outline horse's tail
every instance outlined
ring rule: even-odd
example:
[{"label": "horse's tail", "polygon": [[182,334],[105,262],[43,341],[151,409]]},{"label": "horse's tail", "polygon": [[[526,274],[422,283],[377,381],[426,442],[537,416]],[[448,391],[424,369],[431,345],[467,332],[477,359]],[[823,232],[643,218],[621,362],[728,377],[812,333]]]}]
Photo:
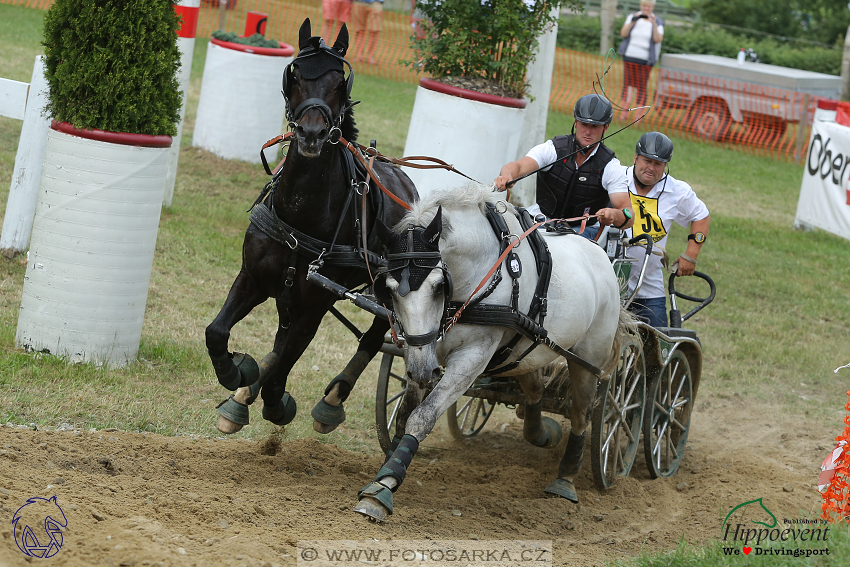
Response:
[{"label": "horse's tail", "polygon": [[621,305],[619,315],[618,324],[613,343],[610,357],[603,367],[602,370],[603,379],[607,379],[611,372],[615,371],[618,363],[620,352],[623,346],[637,334],[638,330],[637,324],[638,320],[634,314]]}]

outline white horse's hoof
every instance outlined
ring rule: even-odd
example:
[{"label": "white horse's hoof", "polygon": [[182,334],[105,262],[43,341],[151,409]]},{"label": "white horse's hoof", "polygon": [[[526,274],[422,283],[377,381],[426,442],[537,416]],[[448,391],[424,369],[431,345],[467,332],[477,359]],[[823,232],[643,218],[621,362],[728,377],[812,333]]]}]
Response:
[{"label": "white horse's hoof", "polygon": [[219,416],[216,426],[218,430],[222,433],[229,435],[235,433],[239,431],[243,428],[242,424],[235,423],[229,420],[222,416]]},{"label": "white horse's hoof", "polygon": [[363,515],[375,522],[385,522],[388,515],[387,510],[381,502],[376,499],[369,496],[363,496],[357,505],[355,506],[354,511]]},{"label": "white horse's hoof", "polygon": [[336,424],[325,424],[319,421],[314,419],[313,430],[321,434],[327,434],[335,430],[339,426]]}]

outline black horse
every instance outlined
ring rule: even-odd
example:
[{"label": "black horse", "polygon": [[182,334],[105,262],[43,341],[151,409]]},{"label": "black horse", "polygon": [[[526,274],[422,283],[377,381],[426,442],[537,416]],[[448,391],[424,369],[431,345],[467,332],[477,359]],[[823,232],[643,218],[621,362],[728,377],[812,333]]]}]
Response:
[{"label": "black horse", "polygon": [[[372,174],[399,199],[397,203],[372,184],[366,189],[366,173],[356,164],[365,161],[345,148],[344,141],[353,142],[357,136],[350,95],[354,72],[344,58],[348,45],[348,31],[344,24],[333,46],[329,48],[320,37],[312,36],[309,18],[299,31],[299,55],[285,70],[282,83],[290,128],[294,132],[285,162],[255,203],[244,239],[242,266],[218,315],[206,329],[206,345],[220,384],[236,393],[219,405],[219,430],[232,434],[248,422],[248,406],[262,393],[264,418],[280,426],[290,423],[296,414],[296,403],[286,391],[288,374],[314,336],[322,319],[339,297],[305,280],[311,263],[322,266],[322,275],[349,289],[369,281],[365,257],[369,257],[373,271],[382,261],[379,256],[362,248],[380,250],[373,228],[377,218],[390,226],[398,222],[405,212],[404,203],[411,203],[418,198],[414,185],[397,167],[375,161]],[[322,399],[313,410],[314,428],[325,434],[346,419],[342,405],[362,371],[382,346],[390,321],[378,316],[360,340],[358,350],[344,370],[330,382]],[[275,298],[280,322],[273,348],[258,365],[248,354],[227,352],[231,328],[267,298]]]}]

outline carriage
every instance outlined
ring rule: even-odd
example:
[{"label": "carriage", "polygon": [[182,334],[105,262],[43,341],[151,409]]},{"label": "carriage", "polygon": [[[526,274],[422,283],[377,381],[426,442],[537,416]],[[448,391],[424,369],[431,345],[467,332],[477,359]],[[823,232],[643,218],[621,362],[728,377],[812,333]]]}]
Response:
[{"label": "carriage", "polygon": [[[688,436],[692,408],[698,389],[702,368],[701,344],[696,331],[681,327],[683,323],[714,300],[716,289],[713,280],[703,272],[695,272],[709,287],[709,295],[703,299],[675,291],[675,273],[669,276],[668,289],[671,306],[671,327],[656,328],[639,321],[637,333],[621,347],[616,369],[599,381],[592,416],[591,448],[592,470],[595,484],[601,491],[610,488],[618,476],[628,476],[641,448],[640,439],[642,435],[644,459],[652,478],[674,476],[681,462]],[[498,403],[515,410],[522,419],[524,395],[517,382],[509,377],[485,374],[477,378],[474,385],[445,413],[450,434],[458,441],[470,439],[482,431]],[[399,408],[407,386],[404,372],[403,349],[387,334],[383,348],[376,393],[376,424],[379,443],[385,453],[390,450]],[[624,232],[611,228],[600,244],[608,248],[615,271],[622,280],[627,280],[632,269],[640,269],[641,279],[653,244],[646,235],[625,242]],[[568,417],[570,404],[567,371],[562,367],[551,377],[543,398],[543,411]],[[630,245],[644,245],[647,253],[640,267],[626,254]],[[677,304],[681,298],[697,304],[682,317]],[[622,301],[628,305],[637,293],[636,289]]]}]

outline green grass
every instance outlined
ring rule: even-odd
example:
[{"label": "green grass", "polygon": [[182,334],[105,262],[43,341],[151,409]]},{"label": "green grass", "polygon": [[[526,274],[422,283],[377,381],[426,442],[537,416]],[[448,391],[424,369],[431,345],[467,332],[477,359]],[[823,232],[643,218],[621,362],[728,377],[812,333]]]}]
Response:
[{"label": "green grass", "polygon": [[[89,365],[68,365],[56,359],[23,353],[13,345],[25,268],[24,258],[0,262],[0,420],[53,426],[66,422],[81,427],[115,427],[181,434],[215,435],[215,403],[223,397],[205,353],[203,331],[219,310],[239,267],[242,237],[249,222],[245,211],[268,179],[259,166],[221,159],[190,146],[207,42],[197,40],[173,206],[163,209],[138,363],[114,371]],[[700,391],[775,403],[784,412],[838,426],[847,386],[831,370],[849,361],[844,312],[850,300],[850,248],[846,241],[820,231],[805,233],[791,229],[802,175],[802,166],[677,138],[671,173],[690,182],[712,211],[712,230],[697,267],[712,276],[718,284],[717,301],[688,322],[701,336],[705,359]],[[356,115],[363,143],[376,137],[379,149],[388,155],[401,156],[416,87],[360,75],[355,79]],[[327,317],[308,351],[293,370],[288,386],[300,404],[299,416],[286,432],[293,437],[314,436],[307,413],[328,382],[355,349],[355,338],[331,317]],[[0,75],[27,81],[39,46],[41,11],[0,4],[0,45],[9,56],[0,59]],[[339,431],[319,439],[357,450],[374,450],[373,397],[378,361],[369,367],[346,407],[350,419]],[[230,347],[260,357],[270,349],[277,320],[272,304],[263,304],[234,329]],[[9,187],[21,122],[0,118],[0,186]],[[631,163],[635,141],[641,132],[632,128],[608,140],[625,164]],[[253,424],[238,435],[262,438],[272,430],[255,411]],[[550,113],[549,136],[570,131],[570,116]],[[683,252],[687,231],[675,225],[670,240],[671,256]],[[339,305],[363,329],[369,324],[364,313],[345,303]],[[0,190],[0,207],[5,208],[6,192]]]},{"label": "green grass", "polygon": [[[176,435],[216,436],[214,406],[225,394],[215,378],[204,347],[203,330],[219,310],[240,265],[242,238],[249,219],[245,211],[268,179],[260,166],[224,160],[190,146],[207,42],[197,40],[173,206],[163,209],[138,362],[121,369],[100,368],[90,364],[70,365],[54,357],[26,353],[15,347],[14,340],[26,259],[0,260],[0,421],[53,427],[66,423],[82,428],[114,427]],[[723,396],[739,394],[743,408],[749,399],[772,403],[782,412],[841,428],[847,374],[834,375],[831,370],[850,361],[845,312],[850,301],[850,244],[822,231],[806,233],[791,229],[803,170],[797,165],[676,138],[672,174],[691,183],[712,212],[712,228],[697,267],[717,281],[718,300],[687,323],[701,334],[705,360],[700,392]],[[287,438],[313,437],[352,450],[372,453],[375,449],[374,393],[379,361],[372,362],[346,405],[348,422],[327,437],[314,433],[308,413],[330,379],[341,369],[357,345],[354,337],[329,315],[309,348],[291,373],[288,387],[299,403],[299,415],[284,433]],[[354,88],[361,142],[376,138],[383,154],[401,156],[416,86],[357,75]],[[830,543],[831,556],[812,560],[724,556],[719,543],[697,548],[685,542],[668,554],[647,554],[616,566],[839,565],[836,558],[850,556],[850,535],[837,529]],[[29,82],[34,58],[40,51],[41,11],[0,4],[0,76]],[[277,323],[273,305],[267,302],[234,328],[230,347],[260,357],[270,349]],[[0,118],[0,187],[9,187],[21,122]],[[639,130],[632,129],[612,137],[608,142],[625,164],[631,163]],[[276,430],[253,411],[251,424],[236,436],[262,439]],[[570,131],[571,116],[549,113],[548,136]],[[686,229],[674,226],[668,249],[673,256],[685,250]],[[363,329],[369,324],[365,313],[342,302],[339,307]],[[679,285],[694,296],[703,290],[689,287],[686,280]],[[5,210],[7,192],[0,189],[0,212]]]}]

